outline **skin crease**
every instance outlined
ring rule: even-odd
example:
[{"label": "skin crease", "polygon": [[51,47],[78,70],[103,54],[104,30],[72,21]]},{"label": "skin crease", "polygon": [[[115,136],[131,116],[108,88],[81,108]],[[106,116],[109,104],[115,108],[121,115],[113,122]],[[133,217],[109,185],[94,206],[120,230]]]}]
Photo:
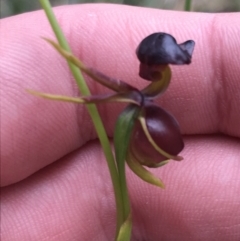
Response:
[{"label": "skin crease", "polygon": [[[141,88],[147,84],[138,77],[138,62],[134,52],[139,42],[150,33],[162,31],[172,34],[180,43],[192,38],[196,43],[191,66],[172,66],[173,77],[169,89],[157,102],[164,108],[174,114],[181,127],[185,142],[185,148],[181,154],[185,159],[180,163],[172,162],[164,167],[150,170],[163,180],[166,186],[164,191],[143,182],[127,169],[128,180],[133,212],[133,228],[132,241],[217,240],[240,240],[240,127],[240,98],[239,63],[240,49],[239,38],[240,34],[239,13],[217,14],[187,13],[112,5],[97,5],[62,6],[54,10],[75,54],[87,64],[110,76],[122,79]],[[46,43],[40,37],[42,36],[55,39],[43,12],[39,11],[0,20],[1,140],[1,215],[2,241],[25,240],[113,240],[115,228],[115,204],[108,169],[91,122],[84,106],[45,100],[26,94],[25,88],[51,93],[77,96],[78,92],[65,61]],[[109,135],[112,136],[114,123],[118,114],[123,108],[123,104],[102,104],[99,108]],[[93,93],[107,93],[107,90],[87,78],[88,83]]]}]

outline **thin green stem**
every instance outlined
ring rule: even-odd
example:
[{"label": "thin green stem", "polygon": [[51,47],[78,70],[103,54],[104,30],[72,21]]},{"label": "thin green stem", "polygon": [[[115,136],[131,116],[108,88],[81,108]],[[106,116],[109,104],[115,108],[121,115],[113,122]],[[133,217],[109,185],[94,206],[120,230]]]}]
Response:
[{"label": "thin green stem", "polygon": [[122,163],[118,165],[119,175],[120,184],[122,193],[123,212],[123,217],[125,221],[129,216],[130,214],[130,204],[127,185],[126,179],[125,166],[125,162]]},{"label": "thin green stem", "polygon": [[[119,178],[118,171],[116,166],[115,161],[111,148],[110,143],[105,130],[96,106],[93,104],[88,104],[87,107],[88,110],[94,125],[104,152],[106,158],[112,181],[114,190],[116,204],[117,212],[117,234],[120,227],[124,220],[123,217],[123,209],[121,199],[122,201],[122,195],[119,182]],[[45,12],[54,32],[56,36],[60,46],[67,51],[72,52],[63,33],[58,23],[50,5],[49,0],[39,0]],[[84,95],[90,95],[89,89],[85,82],[81,73],[79,69],[68,61],[69,67],[76,81],[80,91]]]},{"label": "thin green stem", "polygon": [[185,5],[184,10],[187,11],[191,11],[191,0],[185,0]]}]

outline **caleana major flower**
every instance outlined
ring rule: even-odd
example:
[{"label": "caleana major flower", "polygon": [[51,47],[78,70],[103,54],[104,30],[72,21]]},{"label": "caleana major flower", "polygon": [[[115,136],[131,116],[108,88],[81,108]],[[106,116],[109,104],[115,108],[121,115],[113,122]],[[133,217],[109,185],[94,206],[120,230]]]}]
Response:
[{"label": "caleana major flower", "polygon": [[30,91],[33,94],[43,97],[55,100],[59,100],[85,104],[90,103],[125,102],[130,104],[120,114],[116,123],[114,135],[114,140],[115,154],[117,162],[120,165],[126,161],[132,171],[142,179],[157,186],[164,187],[163,183],[142,166],[153,167],[158,167],[168,163],[169,160],[182,160],[182,157],[178,155],[184,147],[179,125],[173,115],[154,103],[154,99],[163,94],[168,87],[171,79],[171,72],[169,64],[177,65],[190,64],[195,43],[191,40],[178,44],[173,36],[161,32],[159,33],[154,33],[142,40],[136,50],[136,55],[140,62],[139,69],[139,76],[144,79],[151,82],[144,89],[140,90],[120,80],[116,80],[105,75],[94,69],[87,67],[83,63],[70,53],[61,48],[58,44],[48,39],[45,39],[56,48],[60,54],[77,66],[84,72],[102,85],[114,91],[114,94],[96,95],[78,98],[72,97],[54,95]]}]

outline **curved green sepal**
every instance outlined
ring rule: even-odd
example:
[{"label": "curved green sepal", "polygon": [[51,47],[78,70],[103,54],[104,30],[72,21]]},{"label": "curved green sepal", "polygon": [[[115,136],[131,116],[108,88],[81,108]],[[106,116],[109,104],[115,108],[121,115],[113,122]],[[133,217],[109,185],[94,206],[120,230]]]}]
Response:
[{"label": "curved green sepal", "polygon": [[171,160],[167,160],[160,162],[161,163],[152,164],[152,166],[148,166],[152,168],[157,168],[165,165],[169,163],[170,161]]},{"label": "curved green sepal", "polygon": [[139,102],[139,98],[140,98],[137,94],[139,93],[132,91],[133,92],[114,94],[97,95],[78,97],[74,97],[45,93],[32,90],[25,90],[29,93],[33,95],[41,97],[47,99],[58,101],[70,102],[82,104],[88,104],[92,103],[96,104],[105,103],[116,102],[131,103],[136,105],[140,105]]},{"label": "curved green sepal", "polygon": [[50,94],[36,91],[27,89],[26,91],[31,94],[37,96],[47,99],[58,101],[70,102],[83,104],[87,102],[85,101],[83,96],[83,98],[72,97],[68,96],[58,95]]},{"label": "curved green sepal", "polygon": [[116,159],[118,165],[125,162],[128,148],[132,131],[135,122],[138,115],[140,111],[140,107],[132,104],[127,106],[119,116],[116,123],[114,133],[114,144]]},{"label": "curved green sepal", "polygon": [[169,66],[167,66],[165,70],[162,73],[162,77],[160,80],[154,81],[146,87],[141,91],[146,97],[154,98],[164,93],[166,89],[167,89],[171,79],[171,70]]},{"label": "curved green sepal", "polygon": [[130,204],[128,192],[127,187],[126,177],[125,170],[125,163],[127,151],[128,150],[130,141],[131,135],[132,130],[137,117],[140,111],[141,107],[136,105],[130,104],[123,111],[119,116],[116,123],[114,133],[114,143],[116,162],[118,168],[119,180],[121,190],[122,194],[123,212],[123,220],[125,220],[129,217],[130,213]]},{"label": "curved green sepal", "polygon": [[70,52],[64,49],[57,43],[50,39],[46,38],[43,37],[43,39],[53,46],[67,61],[69,61],[73,64],[79,68],[89,76],[96,81],[101,84],[108,88],[117,92],[123,92],[135,90],[137,89],[129,84],[128,84],[123,81],[117,79],[111,78],[96,70],[91,68],[89,68],[82,63],[79,59]]},{"label": "curved green sepal", "polygon": [[126,160],[129,167],[134,173],[144,181],[151,184],[159,187],[164,189],[165,187],[164,183],[158,178],[156,177],[150,172],[141,165],[129,151]]},{"label": "curved green sepal", "polygon": [[118,236],[116,240],[117,241],[130,241],[131,237],[132,223],[131,212],[125,222],[121,225]]}]

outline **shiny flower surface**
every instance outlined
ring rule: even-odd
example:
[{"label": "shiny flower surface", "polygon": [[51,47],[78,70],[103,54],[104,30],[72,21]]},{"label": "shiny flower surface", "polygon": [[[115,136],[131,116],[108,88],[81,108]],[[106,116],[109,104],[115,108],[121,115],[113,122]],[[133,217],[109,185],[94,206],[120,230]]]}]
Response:
[{"label": "shiny flower surface", "polygon": [[[180,131],[179,126],[175,118],[169,113],[155,104],[147,104],[143,109],[147,129],[153,140],[160,149],[172,156],[176,156],[181,152],[184,147],[184,145]],[[136,122],[133,131],[130,144],[130,150],[135,157],[141,164],[146,166],[153,167],[157,164],[168,159],[169,158],[160,153],[154,147],[151,143],[146,135],[140,122]]]}]

